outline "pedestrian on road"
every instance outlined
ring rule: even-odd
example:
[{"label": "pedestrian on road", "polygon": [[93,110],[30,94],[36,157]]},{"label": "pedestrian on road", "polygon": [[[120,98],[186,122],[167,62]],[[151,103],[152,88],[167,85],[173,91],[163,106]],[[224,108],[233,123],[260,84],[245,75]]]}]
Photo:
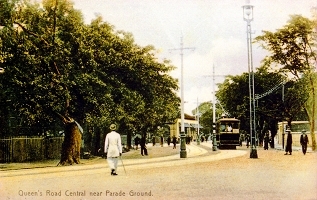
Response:
[{"label": "pedestrian on road", "polygon": [[140,139],[137,135],[134,140],[136,150],[138,150],[138,146],[140,141]]},{"label": "pedestrian on road", "polygon": [[204,142],[205,140],[205,138],[203,134],[201,137],[201,142]]},{"label": "pedestrian on road", "polygon": [[247,148],[249,148],[250,140],[250,134],[247,134],[246,137],[246,144]]},{"label": "pedestrian on road", "polygon": [[288,155],[288,152],[291,156],[292,154],[292,139],[291,130],[289,129],[286,130],[287,134],[287,139],[285,151],[286,153],[283,155]]},{"label": "pedestrian on road", "polygon": [[154,135],[152,138],[152,143],[154,147],[156,143],[156,137]]},{"label": "pedestrian on road", "polygon": [[177,139],[175,135],[174,134],[172,141],[173,145],[173,149],[176,149],[176,145]]},{"label": "pedestrian on road", "polygon": [[268,150],[269,138],[269,132],[267,132],[266,134],[265,132],[264,141],[264,150]]},{"label": "pedestrian on road", "polygon": [[164,139],[162,134],[160,137],[160,141],[161,147],[163,147]]},{"label": "pedestrian on road", "polygon": [[147,157],[148,154],[146,144],[146,140],[144,136],[142,136],[140,142],[141,150],[141,154],[142,156],[146,155]]},{"label": "pedestrian on road", "polygon": [[168,146],[170,146],[171,141],[171,137],[169,136],[168,135],[167,142]]},{"label": "pedestrian on road", "polygon": [[116,176],[114,175],[118,175],[116,171],[117,170],[118,158],[118,157],[122,155],[122,149],[121,138],[120,134],[115,131],[116,130],[116,126],[115,124],[111,124],[110,127],[111,132],[106,135],[104,150],[104,152],[105,152],[108,164],[111,170],[111,175]]},{"label": "pedestrian on road", "polygon": [[306,134],[306,130],[302,130],[302,133],[300,137],[300,143],[302,146],[302,151],[305,156],[307,149],[307,144],[309,143],[308,138],[308,136]]},{"label": "pedestrian on road", "polygon": [[240,133],[239,138],[239,146],[242,146],[242,142],[244,141],[244,134],[242,133]]}]

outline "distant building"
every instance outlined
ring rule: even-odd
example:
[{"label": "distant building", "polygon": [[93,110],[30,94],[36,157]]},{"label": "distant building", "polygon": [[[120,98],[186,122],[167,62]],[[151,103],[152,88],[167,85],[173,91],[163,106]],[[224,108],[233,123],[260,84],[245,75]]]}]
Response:
[{"label": "distant building", "polygon": [[[198,124],[198,121],[194,118],[196,117],[186,114],[184,114],[184,127],[185,135],[190,137],[194,140],[197,140],[197,130],[198,126],[201,130],[203,128],[200,124],[199,126]],[[181,126],[181,120],[179,117],[173,124],[169,124],[170,130],[170,136],[173,137],[174,135],[178,138],[180,138]],[[202,132],[199,133],[202,134]]]},{"label": "distant building", "polygon": [[[310,146],[312,145],[311,138],[310,129],[310,125],[308,121],[292,121],[291,124],[291,130],[293,143],[291,144],[295,146],[300,146],[300,138],[301,132],[302,130],[306,130],[306,134],[308,135],[309,142],[308,146],[312,147]],[[285,121],[283,122],[279,122],[278,125],[278,131],[276,137],[276,142],[281,145],[282,145],[283,141],[283,134],[284,136],[284,146],[286,143],[286,134],[287,122]],[[317,131],[315,131],[315,139],[317,136]]]}]

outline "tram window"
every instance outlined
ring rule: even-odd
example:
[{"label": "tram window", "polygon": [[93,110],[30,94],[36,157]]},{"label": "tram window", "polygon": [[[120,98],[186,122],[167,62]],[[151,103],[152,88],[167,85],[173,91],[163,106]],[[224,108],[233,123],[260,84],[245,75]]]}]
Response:
[{"label": "tram window", "polygon": [[226,125],[225,124],[221,124],[221,128],[220,129],[222,132],[226,130]]},{"label": "tram window", "polygon": [[230,122],[226,121],[227,122],[222,121],[224,122],[217,123],[217,130],[219,130],[221,132],[233,132],[234,129],[239,129],[239,122],[233,121],[234,122],[228,121]]},{"label": "tram window", "polygon": [[239,129],[239,123],[233,123],[233,126],[231,126],[235,129]]},{"label": "tram window", "polygon": [[229,132],[232,132],[232,126],[229,124],[227,128],[228,133]]}]

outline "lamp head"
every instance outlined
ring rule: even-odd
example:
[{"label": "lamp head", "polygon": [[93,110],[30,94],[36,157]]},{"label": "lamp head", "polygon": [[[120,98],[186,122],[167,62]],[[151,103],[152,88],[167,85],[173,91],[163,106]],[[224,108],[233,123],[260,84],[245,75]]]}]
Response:
[{"label": "lamp head", "polygon": [[250,6],[250,1],[248,0],[246,0],[246,5],[242,6],[243,8],[243,17],[245,21],[252,21],[253,19],[253,7],[255,6],[251,5]]},{"label": "lamp head", "polygon": [[248,6],[248,5],[244,7],[245,11],[245,14],[249,17],[252,11],[251,10],[251,6]]}]

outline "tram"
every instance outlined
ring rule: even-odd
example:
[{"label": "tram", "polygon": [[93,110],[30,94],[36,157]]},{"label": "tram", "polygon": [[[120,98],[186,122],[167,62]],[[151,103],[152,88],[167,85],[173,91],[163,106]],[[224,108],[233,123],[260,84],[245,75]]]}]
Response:
[{"label": "tram", "polygon": [[217,145],[219,149],[236,149],[236,146],[239,146],[240,126],[240,120],[239,120],[235,118],[231,118],[223,117],[216,122],[216,135]]}]

